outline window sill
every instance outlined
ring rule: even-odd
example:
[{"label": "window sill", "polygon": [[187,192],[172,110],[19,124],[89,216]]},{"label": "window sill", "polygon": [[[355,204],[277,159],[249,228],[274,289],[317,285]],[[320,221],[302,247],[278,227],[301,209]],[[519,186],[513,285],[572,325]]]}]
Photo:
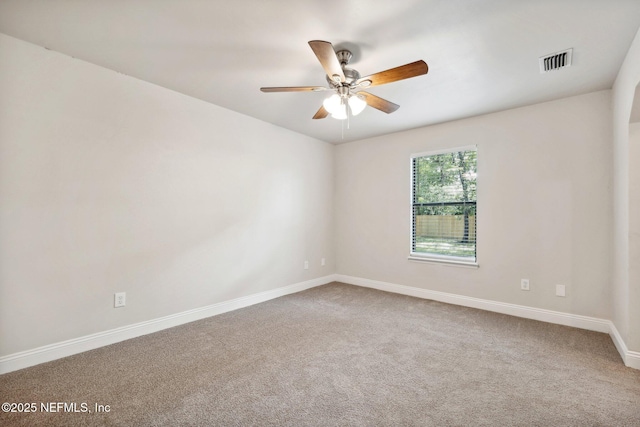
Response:
[{"label": "window sill", "polygon": [[479,264],[475,261],[447,258],[448,257],[427,256],[414,254],[410,254],[407,260],[414,262],[428,263],[467,268],[479,268]]}]

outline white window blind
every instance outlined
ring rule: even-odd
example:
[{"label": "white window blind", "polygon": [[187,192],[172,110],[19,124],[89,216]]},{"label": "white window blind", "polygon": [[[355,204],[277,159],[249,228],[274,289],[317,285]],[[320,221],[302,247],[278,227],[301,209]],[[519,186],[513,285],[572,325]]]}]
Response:
[{"label": "white window blind", "polygon": [[477,153],[475,147],[467,147],[443,152],[412,155],[412,223],[411,256],[427,258],[475,263],[477,258],[476,253],[476,199]]}]

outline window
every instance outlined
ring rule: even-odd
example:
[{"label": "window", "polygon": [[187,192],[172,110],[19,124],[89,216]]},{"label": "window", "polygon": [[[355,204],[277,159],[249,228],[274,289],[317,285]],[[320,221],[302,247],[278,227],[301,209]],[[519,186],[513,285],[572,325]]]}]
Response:
[{"label": "window", "polygon": [[465,147],[443,152],[417,154],[412,156],[412,230],[410,259],[431,260],[476,265],[476,191],[477,157],[476,147]]}]

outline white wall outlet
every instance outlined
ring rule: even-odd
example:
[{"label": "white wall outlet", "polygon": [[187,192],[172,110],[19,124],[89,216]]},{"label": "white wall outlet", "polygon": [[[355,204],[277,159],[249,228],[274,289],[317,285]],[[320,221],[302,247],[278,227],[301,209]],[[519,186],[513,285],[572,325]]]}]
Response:
[{"label": "white wall outlet", "polygon": [[304,269],[307,270],[309,269],[309,263],[308,261],[304,261]]},{"label": "white wall outlet", "polygon": [[126,293],[124,292],[114,293],[114,308],[123,307],[126,305]]},{"label": "white wall outlet", "polygon": [[321,258],[321,266],[325,266],[326,265],[325,258]]},{"label": "white wall outlet", "polygon": [[556,285],[556,296],[565,297],[566,295],[566,290],[565,285]]},{"label": "white wall outlet", "polygon": [[529,279],[521,279],[521,290],[529,291],[530,289]]}]

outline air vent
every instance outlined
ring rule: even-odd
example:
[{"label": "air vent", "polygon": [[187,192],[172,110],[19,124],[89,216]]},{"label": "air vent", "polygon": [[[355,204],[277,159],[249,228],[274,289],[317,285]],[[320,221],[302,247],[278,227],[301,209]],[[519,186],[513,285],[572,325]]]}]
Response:
[{"label": "air vent", "polygon": [[557,70],[566,67],[570,66],[572,61],[572,48],[567,50],[563,51],[544,56],[539,58],[540,70],[541,73],[546,73],[550,71]]}]

